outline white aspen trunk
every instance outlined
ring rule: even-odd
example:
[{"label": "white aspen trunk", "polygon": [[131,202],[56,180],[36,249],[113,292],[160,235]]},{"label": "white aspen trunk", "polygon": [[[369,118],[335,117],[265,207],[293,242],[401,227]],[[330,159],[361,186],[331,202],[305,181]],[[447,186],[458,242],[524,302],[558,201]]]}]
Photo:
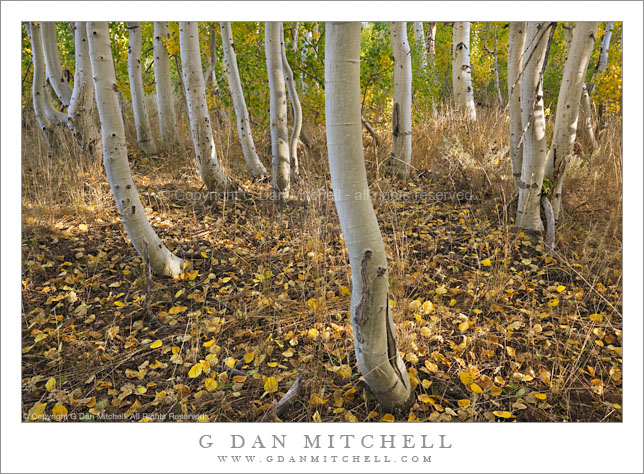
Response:
[{"label": "white aspen trunk", "polygon": [[418,50],[421,54],[422,60],[422,65],[424,69],[427,65],[427,51],[425,47],[425,36],[423,22],[413,22],[414,37]]},{"label": "white aspen trunk", "polygon": [[153,43],[155,86],[160,134],[163,149],[173,149],[179,146],[180,142],[177,127],[175,110],[174,105],[174,95],[170,73],[169,56],[168,51],[164,42],[169,39],[169,28],[167,22],[154,22],[154,39]]},{"label": "white aspen trunk", "polygon": [[46,88],[46,75],[41,36],[40,24],[35,22],[25,23],[27,32],[30,38],[31,44],[33,68],[33,81],[32,94],[34,110],[37,122],[44,135],[46,141],[50,148],[53,146],[53,132],[52,125],[46,113],[45,106],[45,96],[48,92]]},{"label": "white aspen trunk", "polygon": [[149,119],[145,102],[145,97],[141,72],[141,54],[142,34],[139,22],[128,22],[127,25],[129,37],[128,58],[128,72],[137,139],[142,151],[146,154],[154,154],[157,152],[155,143],[151,133]]},{"label": "white aspen trunk", "polygon": [[551,202],[555,218],[558,219],[561,207],[561,195],[563,184],[576,136],[578,118],[581,98],[584,86],[584,80],[592,52],[598,25],[598,22],[577,22],[572,43],[566,63],[558,97],[555,125],[552,143],[546,161],[545,175],[552,180],[554,184]]},{"label": "white aspen trunk", "polygon": [[411,52],[407,39],[406,22],[390,22],[390,38],[394,59],[394,100],[392,117],[393,133],[393,149],[392,156],[394,169],[399,176],[406,177],[410,174],[412,153],[412,129],[411,124],[412,86]]},{"label": "white aspen trunk", "polygon": [[212,78],[213,83],[216,95],[219,96],[219,91],[218,82],[216,74],[217,55],[216,46],[216,40],[217,36],[215,24],[211,23],[209,26],[209,54],[207,66],[204,72],[204,82],[207,87],[210,79]]},{"label": "white aspen trunk", "polygon": [[386,411],[392,411],[407,408],[413,401],[413,393],[407,371],[397,348],[396,331],[389,302],[389,292],[387,262],[382,238],[370,197],[364,161],[361,127],[360,80],[360,23],[338,23],[328,22],[326,27],[325,62],[325,107],[327,142],[330,171],[336,206],[349,255],[352,272],[352,292],[351,311],[356,357],[360,371],[373,394]]},{"label": "white aspen trunk", "polygon": [[426,47],[428,59],[431,61],[431,59],[435,53],[435,49],[436,27],[436,22],[429,22],[426,34]]},{"label": "white aspen trunk", "polygon": [[202,71],[197,22],[179,22],[180,44],[180,50],[182,62],[183,76],[191,133],[198,166],[202,179],[209,191],[229,188],[231,182],[221,168],[217,157],[209,113],[207,105]]},{"label": "white aspen trunk", "polygon": [[583,86],[580,108],[581,122],[581,130],[582,139],[586,138],[593,150],[597,148],[598,144],[595,137],[592,119],[592,109],[591,102],[586,83]]},{"label": "white aspen trunk", "polygon": [[280,200],[288,199],[290,191],[290,155],[287,122],[287,105],[285,87],[285,82],[282,63],[280,34],[281,22],[265,22],[265,49],[270,95],[270,111],[272,154],[272,177],[273,199]]},{"label": "white aspen trunk", "polygon": [[57,42],[56,22],[41,22],[41,30],[44,56],[47,74],[50,83],[61,103],[67,108],[70,102],[72,94],[72,90],[68,82],[68,80],[62,69]]},{"label": "white aspen trunk", "polygon": [[297,51],[298,32],[299,22],[292,22],[291,25],[291,47],[293,51]]},{"label": "white aspen trunk", "polygon": [[519,191],[516,226],[521,229],[533,232],[542,232],[544,228],[540,215],[540,203],[547,149],[542,84],[540,75],[545,58],[545,53],[548,41],[548,22],[527,22],[525,45],[523,56],[524,63],[520,89],[521,101],[521,109],[523,132],[523,155],[521,181],[519,185]]},{"label": "white aspen trunk", "polygon": [[602,37],[600,53],[596,67],[596,72],[600,72],[605,71],[608,64],[608,52],[612,35],[613,26],[613,22],[607,22],[606,24],[605,31]]},{"label": "white aspen trunk", "polygon": [[224,56],[224,69],[226,70],[233,104],[237,121],[237,127],[239,136],[241,143],[243,155],[251,175],[256,178],[264,176],[268,173],[260,160],[257,154],[252,135],[250,121],[244,97],[237,65],[237,61],[233,41],[232,31],[230,22],[220,22],[220,26]]},{"label": "white aspen trunk", "polygon": [[290,100],[293,116],[293,127],[290,138],[289,147],[292,164],[292,173],[295,178],[299,177],[299,161],[297,151],[302,125],[302,109],[298,94],[295,86],[295,82],[293,72],[288,62],[286,54],[286,46],[284,40],[283,24],[280,29],[281,49],[281,53],[283,70],[286,86]]},{"label": "white aspen trunk", "polygon": [[95,154],[99,151],[101,136],[94,118],[96,113],[93,84],[90,83],[92,76],[85,22],[73,22],[72,27],[74,33],[75,55],[75,63],[74,86],[68,111],[67,124],[71,132],[83,150],[91,155]]},{"label": "white aspen trunk", "polygon": [[107,22],[87,22],[87,33],[96,99],[101,124],[104,168],[124,226],[136,250],[141,257],[148,253],[151,268],[157,275],[177,277],[183,270],[183,261],[168,250],[153,229],[145,215],[144,208],[141,202],[130,172],[127,155],[124,124],[119,105],[117,88]]},{"label": "white aspen trunk", "polygon": [[452,83],[456,109],[465,114],[470,120],[476,120],[476,115],[471,76],[470,53],[470,22],[455,22],[453,28],[453,44]]},{"label": "white aspen trunk", "polygon": [[509,41],[507,65],[510,126],[510,154],[512,165],[512,171],[515,187],[515,192],[519,192],[519,185],[521,178],[523,152],[522,143],[522,127],[520,93],[520,78],[523,62],[523,55],[525,43],[526,22],[510,22],[509,29]]}]

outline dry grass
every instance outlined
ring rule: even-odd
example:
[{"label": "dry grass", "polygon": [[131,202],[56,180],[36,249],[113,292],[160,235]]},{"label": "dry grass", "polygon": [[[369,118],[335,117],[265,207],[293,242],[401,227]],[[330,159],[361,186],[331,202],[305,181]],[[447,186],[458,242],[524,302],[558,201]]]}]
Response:
[{"label": "dry grass", "polygon": [[[112,306],[117,299],[131,301],[144,290],[144,269],[117,221],[117,214],[101,163],[88,161],[63,131],[58,132],[58,148],[51,154],[29,115],[23,137],[23,229],[25,346],[33,343],[32,328],[45,326],[37,321],[40,307],[64,317],[61,328],[73,323],[76,331],[103,331],[128,324],[131,337],[162,339],[165,347],[180,346],[185,362],[163,375],[170,380],[154,390],[173,393],[173,408],[208,414],[211,420],[261,420],[266,416],[270,397],[262,397],[262,374],[277,374],[283,392],[301,369],[307,372],[305,395],[289,415],[289,421],[370,419],[378,408],[356,373],[348,319],[349,299],[340,289],[350,286],[350,269],[333,202],[319,197],[330,191],[324,128],[306,127],[312,145],[299,147],[303,179],[292,187],[297,198],[282,208],[260,199],[211,203],[183,200],[158,194],[160,189],[194,191],[201,189],[186,125],[182,131],[185,153],[142,157],[128,128],[131,169],[150,218],[170,248],[194,261],[199,283],[155,281],[153,307],[166,326],[160,329],[131,324],[143,315],[143,303],[129,303],[124,309]],[[471,191],[476,199],[412,204],[381,200],[374,201],[390,258],[391,298],[395,303],[400,345],[416,379],[432,381],[431,387],[416,390],[432,396],[432,403],[420,402],[413,412],[422,420],[486,420],[492,410],[509,409],[522,421],[620,420],[621,382],[613,379],[617,360],[600,351],[596,341],[621,347],[621,128],[619,122],[608,122],[599,137],[600,148],[590,156],[575,157],[566,186],[554,264],[542,263],[543,249],[511,231],[512,215],[504,211],[512,195],[506,116],[501,109],[481,109],[476,123],[454,120],[448,107],[434,115],[427,114],[414,125],[413,177],[404,186],[392,180],[385,169],[391,142],[386,121],[373,123],[383,143],[377,148],[365,131],[365,156],[373,191]],[[123,349],[123,342],[106,336],[101,355],[90,339],[70,348],[66,357],[47,362],[26,356],[23,366],[25,409],[54,396],[28,380],[41,375],[61,378],[60,400],[105,395],[96,385],[89,389],[82,383],[93,375],[105,379],[106,366],[116,389],[130,382],[123,372],[126,367],[134,369],[151,357],[142,345],[134,351]],[[75,288],[77,296],[92,307],[100,326],[73,315],[75,305],[50,303],[42,288],[58,281],[61,259],[74,262],[74,252],[100,247],[105,241],[110,271],[106,281],[91,282],[91,274],[104,271],[97,265],[84,267]],[[220,363],[232,356],[243,371],[259,370],[235,396],[223,389],[198,399],[191,398],[200,388],[185,374],[206,353],[202,342],[216,338]],[[245,170],[234,122],[217,119],[216,145],[221,163],[255,195],[267,195],[269,184],[251,183]],[[497,375],[506,381],[500,397],[476,396],[458,380],[462,371],[472,371],[485,390]],[[557,285],[583,290],[580,300],[571,295],[557,307],[549,309],[544,302],[555,294]],[[519,384],[531,393],[547,392],[550,405],[522,401],[511,384]],[[254,129],[256,148],[266,164],[270,153],[269,132]],[[242,366],[244,351],[263,355],[281,365],[270,369],[256,361]],[[416,319],[413,300],[432,299],[435,310]],[[523,258],[537,262],[542,273],[516,277],[528,270],[516,267]],[[167,316],[170,306],[184,303],[190,309],[177,318]],[[341,407],[332,407],[350,387],[359,391]],[[336,370],[345,364],[353,368],[354,377],[342,378]],[[231,381],[225,367],[216,368],[223,387]],[[108,289],[107,282],[130,281],[131,288]],[[234,279],[235,291],[220,283],[225,275]],[[601,324],[587,319],[592,312],[605,315]],[[328,405],[309,402],[313,393],[328,401]],[[279,357],[290,346],[300,357]],[[78,231],[80,223],[91,225],[89,235]],[[480,264],[490,256],[495,262],[490,268]],[[319,330],[317,338],[306,335],[310,327]],[[191,387],[184,399],[179,383]],[[472,401],[468,409],[456,403],[465,399]],[[448,288],[445,296],[435,292],[438,287]],[[470,329],[459,330],[466,321],[472,321]],[[50,268],[43,264],[51,259],[56,265]],[[588,376],[589,364],[597,376]]]}]

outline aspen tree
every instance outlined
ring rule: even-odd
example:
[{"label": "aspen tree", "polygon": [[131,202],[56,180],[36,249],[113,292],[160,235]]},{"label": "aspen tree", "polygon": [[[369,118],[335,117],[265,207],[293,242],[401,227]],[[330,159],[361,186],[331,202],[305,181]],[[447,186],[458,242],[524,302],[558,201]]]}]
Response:
[{"label": "aspen tree", "polygon": [[151,226],[146,216],[135,185],[132,179],[128,163],[124,124],[119,105],[118,92],[107,22],[87,22],[86,26],[95,93],[102,133],[103,162],[109,184],[117,204],[121,219],[136,250],[141,257],[149,256],[150,266],[155,273],[162,276],[178,276],[182,271],[184,262],[166,248]]},{"label": "aspen tree", "polygon": [[357,363],[366,383],[384,409],[388,411],[408,408],[413,402],[413,394],[407,370],[397,348],[396,331],[389,302],[389,288],[386,256],[382,238],[370,196],[365,167],[361,128],[360,79],[360,23],[340,23],[328,22],[326,27],[325,52],[325,106],[327,141],[330,171],[336,206],[349,255],[352,272],[352,289],[351,314]]},{"label": "aspen tree", "polygon": [[174,105],[174,96],[170,74],[169,55],[166,44],[170,36],[168,22],[154,22],[154,38],[153,43],[155,88],[157,104],[159,127],[162,146],[165,149],[175,149],[180,143],[177,127],[176,117]]},{"label": "aspen tree", "polygon": [[132,102],[133,107],[137,140],[142,150],[146,154],[154,154],[157,152],[155,143],[151,133],[149,119],[145,102],[145,97],[141,72],[141,52],[142,36],[141,27],[139,22],[128,22],[127,25],[129,37],[128,58],[128,72]]},{"label": "aspen tree", "polygon": [[280,33],[281,26],[280,22],[265,22],[265,49],[270,95],[270,123],[272,150],[272,181],[273,199],[280,200],[288,199],[290,191],[290,155],[287,122],[287,108],[285,86],[285,81],[282,63]]},{"label": "aspen tree", "polygon": [[471,75],[470,52],[470,22],[455,22],[453,26],[453,40],[452,51],[453,55],[452,70],[452,79],[453,91],[456,109],[471,120],[476,120],[476,110],[473,95],[473,91]]},{"label": "aspen tree", "polygon": [[183,76],[190,126],[198,167],[203,181],[209,191],[224,190],[230,187],[232,183],[221,168],[217,156],[206,99],[201,60],[197,22],[179,22],[180,48]]},{"label": "aspen tree", "polygon": [[412,153],[412,126],[411,122],[412,92],[412,80],[411,51],[407,39],[406,22],[391,22],[390,27],[390,37],[394,59],[394,100],[392,117],[393,139],[393,150],[392,154],[393,166],[399,176],[406,177],[410,174]]},{"label": "aspen tree", "polygon": [[230,91],[236,116],[238,133],[242,148],[242,152],[248,168],[253,177],[257,178],[267,175],[266,169],[260,160],[257,154],[251,130],[249,115],[244,97],[237,65],[237,61],[233,41],[231,26],[230,22],[221,22],[220,25],[224,55],[224,68],[227,74]]}]

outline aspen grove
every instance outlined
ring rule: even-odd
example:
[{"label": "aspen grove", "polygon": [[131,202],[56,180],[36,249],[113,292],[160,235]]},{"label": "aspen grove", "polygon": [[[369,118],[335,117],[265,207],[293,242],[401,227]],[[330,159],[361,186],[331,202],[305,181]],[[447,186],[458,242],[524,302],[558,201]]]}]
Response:
[{"label": "aspen grove", "polygon": [[83,417],[119,416],[121,421],[162,421],[171,412],[203,421],[472,421],[593,422],[622,420],[622,23],[613,21],[441,22],[232,22],[228,21],[36,22],[22,23],[22,412],[28,421],[73,421]]}]

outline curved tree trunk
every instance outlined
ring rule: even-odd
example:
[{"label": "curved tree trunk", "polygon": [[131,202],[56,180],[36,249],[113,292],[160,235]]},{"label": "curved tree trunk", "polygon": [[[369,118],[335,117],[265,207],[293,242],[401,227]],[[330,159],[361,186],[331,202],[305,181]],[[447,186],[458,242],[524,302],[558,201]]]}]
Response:
[{"label": "curved tree trunk", "polygon": [[71,101],[72,90],[68,82],[68,79],[61,66],[57,42],[56,22],[41,22],[41,28],[43,48],[47,74],[47,77],[58,98],[66,109]]},{"label": "curved tree trunk", "polygon": [[394,59],[394,100],[392,117],[393,133],[393,149],[392,156],[394,169],[398,176],[406,177],[410,174],[412,153],[412,131],[411,116],[412,74],[410,49],[407,39],[406,22],[390,22],[390,37]]},{"label": "curved tree trunk", "polygon": [[470,120],[476,120],[476,115],[471,76],[470,53],[470,22],[455,22],[453,28],[453,43],[452,50],[453,54],[452,73],[452,83],[456,109],[465,114]]},{"label": "curved tree trunk", "polygon": [[154,154],[157,152],[155,143],[151,133],[149,119],[145,102],[145,97],[141,72],[141,54],[142,34],[139,22],[128,22],[127,25],[129,37],[128,58],[128,71],[137,138],[138,143],[145,154]]},{"label": "curved tree trunk", "polygon": [[108,180],[117,204],[122,221],[135,248],[141,257],[148,253],[151,268],[156,274],[166,276],[178,276],[182,271],[184,262],[166,248],[153,229],[145,215],[143,206],[131,176],[128,164],[124,125],[119,105],[117,88],[107,22],[88,22],[86,26],[95,91],[102,132],[103,161]]},{"label": "curved tree trunk", "polygon": [[545,54],[548,41],[548,22],[527,22],[524,57],[524,66],[520,89],[522,122],[524,132],[523,141],[523,155],[521,181],[519,185],[519,193],[516,224],[518,228],[533,232],[542,232],[544,228],[540,215],[540,200],[543,181],[546,157],[546,141],[542,81],[540,75],[545,58]]},{"label": "curved tree trunk", "polygon": [[53,101],[53,98],[55,94],[52,88],[48,79],[47,78],[45,85],[45,96],[44,100],[45,108],[45,112],[50,122],[54,126],[67,126],[67,114],[55,108]]},{"label": "curved tree trunk", "polygon": [[299,177],[299,162],[297,153],[297,149],[302,126],[302,109],[298,94],[295,85],[294,75],[287,59],[286,52],[286,46],[284,40],[283,24],[280,29],[281,49],[282,64],[285,81],[292,108],[293,118],[293,128],[291,134],[289,145],[290,153],[292,164],[292,172],[295,178]]},{"label": "curved tree trunk", "polygon": [[297,51],[298,32],[299,22],[291,22],[291,47],[293,51]]},{"label": "curved tree trunk", "polygon": [[53,128],[45,109],[46,94],[50,92],[46,89],[46,75],[41,36],[40,24],[36,22],[25,23],[27,32],[30,38],[31,44],[33,68],[33,81],[32,94],[34,110],[37,122],[44,135],[46,141],[50,148],[53,146]]},{"label": "curved tree trunk", "polygon": [[510,118],[510,154],[512,165],[512,171],[515,187],[515,192],[519,192],[519,185],[521,178],[522,160],[523,156],[522,139],[522,128],[520,94],[520,77],[523,61],[523,55],[525,42],[526,22],[510,22],[509,31],[509,41],[507,67],[508,81],[509,112]]},{"label": "curved tree trunk", "polygon": [[228,80],[236,116],[238,132],[241,143],[243,155],[249,170],[253,177],[261,177],[267,174],[266,169],[260,160],[257,154],[252,135],[250,122],[241,84],[234,47],[231,26],[230,22],[220,22],[220,26],[224,55],[224,68],[227,72]]},{"label": "curved tree trunk", "polygon": [[329,164],[337,211],[348,250],[352,272],[352,290],[351,313],[357,362],[367,384],[384,409],[388,411],[407,408],[413,401],[410,381],[403,361],[397,350],[396,332],[389,304],[387,261],[381,234],[370,197],[364,161],[361,130],[360,77],[360,23],[329,23],[326,28],[325,61],[325,111]]},{"label": "curved tree trunk", "polygon": [[163,148],[171,150],[179,146],[180,142],[177,129],[176,116],[174,106],[174,96],[170,73],[169,58],[168,51],[164,42],[169,39],[169,28],[167,22],[154,22],[154,40],[153,44],[154,64],[155,84],[160,134]]},{"label": "curved tree trunk", "polygon": [[287,108],[284,76],[282,63],[280,34],[281,22],[265,22],[265,49],[270,95],[270,111],[272,154],[272,177],[273,199],[280,200],[288,199],[290,191],[290,156],[287,123]]},{"label": "curved tree trunk", "polygon": [[554,184],[551,204],[553,209],[555,218],[559,217],[561,206],[561,194],[570,156],[572,152],[576,135],[580,104],[584,84],[584,80],[595,40],[598,22],[577,22],[572,43],[565,66],[557,103],[557,107],[553,139],[546,161],[545,175],[552,180]]},{"label": "curved tree trunk", "polygon": [[85,22],[74,22],[72,26],[74,33],[75,55],[75,63],[74,86],[68,111],[67,124],[71,132],[83,150],[91,155],[95,155],[99,151],[101,137],[95,119],[95,105],[93,84],[89,82],[92,76]]},{"label": "curved tree trunk", "polygon": [[179,22],[181,60],[191,133],[199,170],[203,181],[209,190],[226,189],[232,184],[221,168],[217,157],[209,113],[207,105],[202,71],[197,22]]}]

